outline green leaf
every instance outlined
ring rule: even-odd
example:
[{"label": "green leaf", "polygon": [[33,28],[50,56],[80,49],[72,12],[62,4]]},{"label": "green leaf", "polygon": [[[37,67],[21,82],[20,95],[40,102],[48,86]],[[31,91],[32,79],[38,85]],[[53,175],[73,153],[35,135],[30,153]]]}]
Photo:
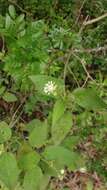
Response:
[{"label": "green leaf", "polygon": [[38,190],[47,190],[47,186],[48,186],[50,180],[50,176],[46,175],[45,174],[42,178],[41,183],[40,182]]},{"label": "green leaf", "polygon": [[77,167],[80,157],[77,153],[69,151],[69,150],[61,146],[48,146],[50,147],[46,147],[45,152],[44,150],[43,155],[47,161],[51,161],[53,164],[53,168],[54,166],[59,168],[60,167],[68,166],[69,168],[70,169],[75,170],[73,169],[77,169]]},{"label": "green leaf", "polygon": [[16,19],[16,23],[19,24],[24,21],[24,19],[25,15],[23,14],[19,15]]},{"label": "green leaf", "polygon": [[12,18],[15,19],[16,15],[15,7],[12,5],[10,5],[9,8],[9,13]]},{"label": "green leaf", "polygon": [[26,173],[24,179],[24,185],[23,183],[24,190],[38,190],[38,186],[41,182],[41,180],[43,176],[41,169],[37,166],[36,167],[31,170],[30,170],[27,172]]},{"label": "green leaf", "polygon": [[7,141],[11,138],[11,130],[6,122],[2,121],[1,123],[0,121],[0,143],[3,143]]},{"label": "green leaf", "polygon": [[34,119],[30,121],[26,126],[27,129],[30,133],[36,126],[37,128],[39,124],[39,126],[42,125],[41,121],[37,119]]},{"label": "green leaf", "polygon": [[5,90],[5,88],[6,87],[2,86],[0,88],[0,96],[2,96]]},{"label": "green leaf", "polygon": [[13,94],[9,92],[6,92],[3,97],[3,99],[7,102],[13,102],[17,101],[17,97]]},{"label": "green leaf", "polygon": [[10,190],[14,189],[15,185],[16,186],[18,178],[19,172],[19,171],[16,161],[15,156],[14,158],[13,154],[9,153],[2,153],[4,154],[0,155],[0,179]]},{"label": "green leaf", "polygon": [[53,165],[53,161],[48,160],[48,161],[43,158],[43,161],[41,157],[41,162],[40,162],[42,170],[44,171],[46,175],[51,176],[57,177],[58,175],[59,168],[60,169],[62,169],[62,165],[60,166],[59,164],[56,170],[55,162]]},{"label": "green leaf", "polygon": [[68,137],[64,139],[63,143],[62,143],[64,147],[70,149],[68,150],[73,150],[76,146],[78,143],[80,139],[79,136],[68,136]]},{"label": "green leaf", "polygon": [[19,167],[23,170],[25,171],[35,168],[35,164],[36,166],[40,160],[40,158],[39,154],[33,151],[31,152],[22,154],[20,157],[19,162]]},{"label": "green leaf", "polygon": [[53,110],[52,121],[52,125],[56,125],[55,124],[60,118],[64,113],[64,112],[66,108],[64,101],[62,99],[58,99],[55,104]]},{"label": "green leaf", "polygon": [[[34,84],[36,88],[36,90],[42,94],[49,95],[45,93],[44,88],[45,87],[47,83],[52,81],[53,83],[56,87],[55,93],[57,96],[57,93],[59,93],[63,91],[63,86],[64,88],[63,81],[59,79],[57,79],[55,78],[50,76],[44,75],[36,75],[32,76],[29,76],[29,77]],[[50,94],[53,95],[55,94]]]},{"label": "green leaf", "polygon": [[56,144],[60,144],[62,141],[66,136],[70,130],[72,126],[72,115],[70,113],[66,113],[61,117],[62,118],[58,120],[56,124],[52,126],[52,139],[55,145]]},{"label": "green leaf", "polygon": [[48,127],[46,122],[41,122],[40,124],[31,131],[29,138],[29,143],[30,143],[32,147],[36,147],[39,148],[45,144],[47,137],[48,131]]},{"label": "green leaf", "polygon": [[11,18],[7,13],[6,16],[5,25],[6,29],[9,29],[13,22]]},{"label": "green leaf", "polygon": [[107,108],[107,106],[104,101],[100,98],[94,90],[89,88],[87,89],[81,88],[77,88],[79,89],[74,90],[73,94],[75,99],[75,102],[82,107],[90,110],[94,110]]}]

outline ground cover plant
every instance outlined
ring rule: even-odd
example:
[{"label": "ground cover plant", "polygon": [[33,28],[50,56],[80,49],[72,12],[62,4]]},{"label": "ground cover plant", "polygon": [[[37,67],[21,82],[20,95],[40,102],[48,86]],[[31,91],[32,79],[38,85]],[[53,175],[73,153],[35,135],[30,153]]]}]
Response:
[{"label": "ground cover plant", "polygon": [[106,67],[107,63],[107,36],[106,32],[107,28],[107,0],[30,0],[1,0],[0,3],[0,189],[3,190],[107,190],[107,93],[107,71]]}]

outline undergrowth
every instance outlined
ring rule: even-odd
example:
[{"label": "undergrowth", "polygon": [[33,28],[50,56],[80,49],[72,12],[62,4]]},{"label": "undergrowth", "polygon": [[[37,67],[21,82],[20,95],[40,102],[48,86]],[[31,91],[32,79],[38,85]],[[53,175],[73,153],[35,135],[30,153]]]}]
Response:
[{"label": "undergrowth", "polygon": [[78,1],[70,0],[42,0],[38,1],[18,0],[1,0],[0,5],[0,99],[0,178],[1,190],[52,190],[56,189],[65,190],[94,190],[107,190],[107,109],[107,77],[106,73],[107,51],[107,18],[106,16],[107,4],[106,0],[76,0]]}]

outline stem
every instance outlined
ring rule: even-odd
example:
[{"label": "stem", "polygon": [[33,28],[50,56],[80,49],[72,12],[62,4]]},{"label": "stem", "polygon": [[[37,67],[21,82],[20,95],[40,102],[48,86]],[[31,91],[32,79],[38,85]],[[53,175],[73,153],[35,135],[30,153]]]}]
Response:
[{"label": "stem", "polygon": [[103,15],[96,18],[88,21],[84,21],[83,25],[86,26],[97,22],[105,18],[106,16],[107,18],[107,13],[103,14]]}]

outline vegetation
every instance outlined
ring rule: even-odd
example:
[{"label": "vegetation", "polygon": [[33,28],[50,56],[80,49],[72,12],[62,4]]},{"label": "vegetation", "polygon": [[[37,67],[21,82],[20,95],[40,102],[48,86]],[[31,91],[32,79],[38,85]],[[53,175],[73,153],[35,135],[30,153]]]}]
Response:
[{"label": "vegetation", "polygon": [[107,57],[107,1],[105,0],[26,0],[1,0],[0,3],[0,94],[0,182],[1,190],[82,190],[107,190],[107,94],[107,71],[106,67]]}]

